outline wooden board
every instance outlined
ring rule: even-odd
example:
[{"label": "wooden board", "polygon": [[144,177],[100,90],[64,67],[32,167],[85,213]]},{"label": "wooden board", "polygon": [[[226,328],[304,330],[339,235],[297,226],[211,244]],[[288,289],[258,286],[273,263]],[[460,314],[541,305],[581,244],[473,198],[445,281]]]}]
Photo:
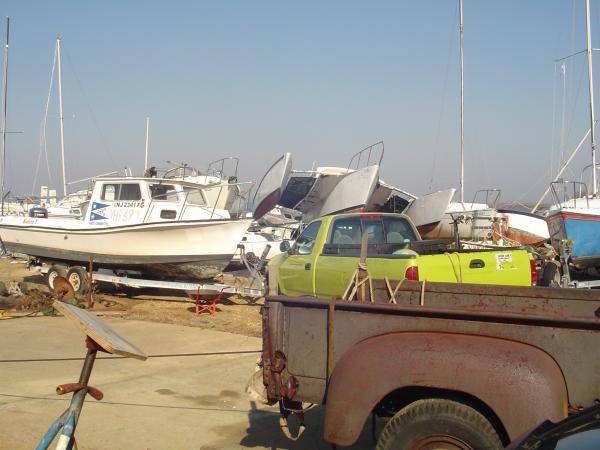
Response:
[{"label": "wooden board", "polygon": [[97,316],[81,308],[59,301],[55,301],[52,306],[71,321],[87,335],[109,353],[130,357],[142,360],[146,360],[147,356],[137,347],[122,337],[120,335]]}]

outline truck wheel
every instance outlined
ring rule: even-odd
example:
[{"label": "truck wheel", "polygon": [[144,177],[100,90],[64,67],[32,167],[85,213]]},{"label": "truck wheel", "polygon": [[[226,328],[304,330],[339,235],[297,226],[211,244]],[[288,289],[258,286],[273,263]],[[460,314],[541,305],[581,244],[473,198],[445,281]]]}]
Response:
[{"label": "truck wheel", "polygon": [[385,426],[380,435],[377,443],[376,450],[427,450],[431,449],[460,450],[501,450],[503,446],[497,434],[491,424],[478,412],[472,408],[458,402],[444,399],[427,399],[417,401],[405,407],[393,416]]},{"label": "truck wheel", "polygon": [[538,285],[548,287],[560,287],[561,279],[561,273],[560,269],[557,265],[552,262],[546,262],[542,265],[540,277]]},{"label": "truck wheel", "polygon": [[73,288],[76,294],[83,294],[87,289],[87,274],[86,270],[82,267],[76,266],[72,266],[69,270],[67,274],[67,279]]},{"label": "truck wheel", "polygon": [[55,291],[54,290],[54,280],[59,276],[64,276],[64,271],[61,271],[58,267],[53,265],[49,268],[47,273],[46,275],[46,279],[47,285],[51,292]]}]

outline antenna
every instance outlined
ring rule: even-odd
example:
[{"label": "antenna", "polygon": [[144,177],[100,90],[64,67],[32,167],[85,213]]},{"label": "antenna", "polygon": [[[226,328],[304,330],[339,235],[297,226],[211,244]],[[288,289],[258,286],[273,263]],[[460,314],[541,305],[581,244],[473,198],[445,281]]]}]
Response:
[{"label": "antenna", "polygon": [[8,62],[9,40],[9,25],[10,21],[9,17],[6,17],[6,42],[4,52],[3,90],[3,109],[2,132],[1,167],[0,175],[2,177],[0,193],[1,203],[1,214],[4,215],[4,197],[5,179],[6,157],[5,149],[6,139],[7,106],[7,96],[8,74]]},{"label": "antenna", "polygon": [[144,174],[145,174],[148,168],[148,152],[149,132],[149,117],[146,117],[146,130],[145,149],[145,155],[144,170]]}]

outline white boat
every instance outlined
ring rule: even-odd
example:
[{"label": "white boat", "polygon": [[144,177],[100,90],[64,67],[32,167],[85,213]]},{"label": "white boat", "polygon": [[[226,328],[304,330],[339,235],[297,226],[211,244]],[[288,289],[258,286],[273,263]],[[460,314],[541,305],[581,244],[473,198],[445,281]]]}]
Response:
[{"label": "white boat", "polygon": [[[285,240],[289,242],[293,242],[298,229],[300,227],[300,223],[284,226],[270,227],[264,226],[248,230],[243,237],[241,243],[244,247],[245,255],[253,254],[255,258],[260,258],[268,245],[269,250],[265,257],[268,260],[281,253],[280,244]],[[235,262],[241,261],[241,251],[238,249],[233,258]]]},{"label": "white boat", "polygon": [[[307,223],[319,217],[345,212],[362,211],[368,208],[379,181],[379,167],[384,153],[383,142],[378,142],[356,153],[351,159],[348,168],[334,167],[318,167],[314,170],[306,171],[297,171],[293,173],[281,198],[279,205],[302,213],[302,222]],[[372,153],[379,153],[379,158],[372,163]],[[363,157],[365,166],[360,167]]]},{"label": "white boat", "polygon": [[[202,186],[184,181],[152,178],[115,177],[96,179],[87,211],[81,220],[54,218],[0,217],[0,238],[7,251],[26,254],[31,257],[73,265],[86,265],[91,256],[97,268],[138,270],[151,277],[190,280],[212,278],[228,265],[248,227],[258,216],[232,219],[228,211],[210,206]],[[268,182],[263,185],[264,196],[255,198],[260,209],[272,209],[279,198],[272,192],[281,192],[281,185]],[[289,173],[288,154],[271,167],[270,181],[283,180]]]},{"label": "white boat", "polygon": [[252,219],[231,219],[227,211],[210,207],[202,190],[190,183],[139,178],[107,178],[97,180],[87,212],[81,220],[58,218],[0,217],[0,237],[6,250],[54,261],[85,266],[91,255],[96,266],[106,268],[136,269],[148,275],[181,279],[201,279],[214,277],[228,264]]},{"label": "white boat", "polygon": [[519,243],[525,245],[538,245],[549,240],[550,236],[548,224],[542,216],[535,214],[521,211],[506,209],[497,209],[502,219],[501,234],[510,241]]}]

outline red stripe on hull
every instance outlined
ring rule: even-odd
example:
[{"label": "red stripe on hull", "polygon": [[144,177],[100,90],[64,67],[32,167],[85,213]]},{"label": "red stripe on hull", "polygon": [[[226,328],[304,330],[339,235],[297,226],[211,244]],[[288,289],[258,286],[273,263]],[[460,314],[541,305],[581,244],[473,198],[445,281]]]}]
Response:
[{"label": "red stripe on hull", "polygon": [[566,219],[584,220],[589,221],[600,221],[600,215],[594,215],[582,213],[560,212],[560,216],[563,220]]}]

